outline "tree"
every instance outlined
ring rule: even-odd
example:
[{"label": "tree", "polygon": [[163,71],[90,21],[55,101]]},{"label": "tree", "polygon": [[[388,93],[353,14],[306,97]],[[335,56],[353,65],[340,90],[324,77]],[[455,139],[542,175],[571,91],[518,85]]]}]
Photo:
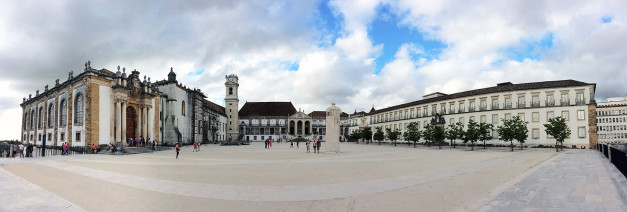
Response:
[{"label": "tree", "polygon": [[502,119],[504,125],[498,126],[497,130],[499,135],[502,140],[506,142],[510,141],[511,151],[513,151],[513,140],[517,140],[521,145],[521,149],[524,142],[528,136],[528,131],[527,126],[528,122],[523,121],[519,116],[514,116],[513,118],[508,120]]},{"label": "tree", "polygon": [[403,136],[404,136],[405,140],[410,141],[412,141],[414,144],[414,148],[415,148],[418,141],[420,140],[421,136],[421,132],[418,128],[418,123],[416,122],[412,122],[408,124],[406,131]]},{"label": "tree", "polygon": [[359,143],[359,140],[361,136],[361,132],[358,130],[353,131],[350,135],[350,137],[356,139],[356,143]]},{"label": "tree", "polygon": [[445,130],[443,126],[436,126],[438,125],[434,126],[433,131],[432,139],[437,142],[439,143],[439,149],[443,148],[442,147],[442,142],[444,141],[445,137]]},{"label": "tree", "polygon": [[463,130],[464,127],[462,123],[458,122],[456,123],[451,123],[448,127],[445,134],[446,134],[446,138],[450,140],[454,148],[455,148],[456,144],[455,141],[456,139],[460,139],[463,135],[464,131]]},{"label": "tree", "polygon": [[376,127],[376,131],[373,136],[373,139],[379,142],[379,145],[381,145],[381,141],[385,139],[384,134],[381,127]]},{"label": "tree", "polygon": [[463,141],[465,143],[470,142],[471,144],[471,151],[474,151],[474,143],[479,139],[480,135],[479,125],[473,120],[469,120],[468,124],[467,129],[464,134]]},{"label": "tree", "polygon": [[387,138],[393,142],[394,146],[396,146],[396,139],[397,141],[401,134],[401,132],[397,129],[396,128],[393,132],[390,128],[386,128],[386,134]]},{"label": "tree", "polygon": [[479,140],[483,142],[484,148],[485,150],[486,148],[486,141],[492,139],[492,137],[491,133],[493,129],[493,125],[488,123],[480,123],[479,126],[479,131],[480,135],[479,136]]},{"label": "tree", "polygon": [[422,132],[423,138],[424,138],[426,143],[427,143],[430,148],[431,146],[431,142],[433,139],[434,126],[430,124],[428,124],[423,127],[425,128]]},{"label": "tree", "polygon": [[544,123],[545,131],[548,135],[550,135],[556,139],[556,151],[558,151],[558,143],[560,143],[562,147],[562,151],[563,149],[563,144],[564,140],[570,136],[571,132],[571,131],[566,123],[566,122],[565,118],[561,117],[557,117],[555,118],[551,118],[549,119],[549,123],[545,124]]},{"label": "tree", "polygon": [[368,126],[369,127],[365,127],[361,132],[362,133],[361,137],[366,141],[366,144],[370,143],[370,142],[372,139],[373,134],[372,129],[372,128]]}]

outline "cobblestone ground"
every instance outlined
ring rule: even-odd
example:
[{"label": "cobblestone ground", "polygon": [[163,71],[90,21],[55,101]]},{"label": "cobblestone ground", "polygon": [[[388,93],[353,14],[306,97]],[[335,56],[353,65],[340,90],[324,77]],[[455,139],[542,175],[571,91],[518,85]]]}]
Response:
[{"label": "cobblestone ground", "polygon": [[564,210],[570,208],[575,212],[588,209],[598,211],[625,210],[625,178],[597,152],[589,150],[569,150],[564,153],[555,153],[553,149],[528,149],[511,152],[507,148],[479,149],[473,152],[466,148],[442,149],[401,145],[395,148],[388,145],[342,144],[342,153],[307,153],[303,142],[299,148],[289,148],[289,144],[277,144],[266,150],[261,142],[248,146],[224,146],[204,145],[199,153],[185,146],[177,160],[173,151],[123,156],[98,155],[58,156],[42,158],[6,159],[0,161],[0,211],[68,210],[111,211],[324,211],[477,211]]}]

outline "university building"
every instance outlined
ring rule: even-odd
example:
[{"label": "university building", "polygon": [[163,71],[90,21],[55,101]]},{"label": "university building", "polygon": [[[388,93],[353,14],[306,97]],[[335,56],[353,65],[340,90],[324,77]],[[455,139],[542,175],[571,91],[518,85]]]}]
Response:
[{"label": "university building", "polygon": [[597,106],[597,116],[596,118],[598,126],[598,134],[599,142],[604,143],[624,143],[627,139],[627,97],[615,97],[611,98],[607,98],[607,102],[599,102]]},{"label": "university building", "polygon": [[226,118],[224,114],[224,108],[204,99],[205,97],[200,90],[187,88],[176,81],[176,76],[172,69],[166,80],[153,83],[145,76],[141,80],[139,71],[133,71],[127,75],[125,68],[114,73],[106,69],[92,69],[88,61],[83,71],[75,76],[73,71],[69,72],[67,80],[61,83],[57,79],[55,84],[51,89],[46,85],[43,92],[36,91],[35,96],[30,95],[20,104],[22,108],[21,139],[23,143],[31,143],[39,145],[52,145],[59,146],[66,141],[71,146],[86,146],[125,142],[130,139],[141,138],[156,140],[159,144],[190,143],[194,140],[201,141],[213,141],[224,138],[226,133]]},{"label": "university building", "polygon": [[[417,122],[420,129],[430,123],[431,118],[437,113],[441,114],[445,117],[446,125],[453,123],[460,122],[467,126],[469,120],[484,123],[492,123],[496,127],[502,124],[501,119],[509,119],[515,116],[519,116],[528,123],[529,135],[525,145],[554,145],[555,141],[551,136],[545,133],[543,124],[548,123],[548,119],[560,116],[565,118],[571,131],[571,136],[565,140],[564,145],[568,146],[587,147],[595,146],[597,142],[597,117],[596,104],[594,99],[596,84],[592,83],[586,83],[573,80],[561,80],[559,81],[551,81],[515,84],[509,83],[501,83],[496,86],[451,94],[435,93],[423,96],[423,99],[382,109],[356,113],[349,118],[350,132],[357,130],[366,126],[372,127],[373,131],[377,127],[395,129],[405,132],[408,123]],[[504,144],[502,140],[494,139],[486,143],[497,144]],[[493,130],[493,137],[498,139],[498,134]]]},{"label": "university building", "polygon": [[[239,110],[239,78],[233,74],[225,76],[225,107],[209,101],[200,89],[189,88],[177,81],[173,68],[164,80],[153,82],[136,70],[127,75],[125,68],[114,73],[106,69],[93,69],[88,61],[83,72],[76,76],[70,71],[67,81],[60,83],[58,79],[52,88],[45,87],[44,91],[23,99],[22,136],[22,143],[57,145],[67,141],[70,146],[85,146],[124,142],[136,138],[148,138],[156,140],[160,144],[190,143],[194,141],[211,142],[234,140],[242,141],[287,140],[298,138],[314,140],[326,140],[326,113],[322,111],[305,112],[296,109],[291,102],[246,102]],[[567,80],[515,84],[503,82],[495,86],[451,94],[437,93],[425,95],[422,99],[377,110],[373,106],[369,112],[341,113],[341,141],[352,132],[368,127],[405,131],[408,123],[416,121],[421,129],[437,114],[442,114],[448,124],[460,122],[466,125],[469,120],[497,125],[503,124],[501,119],[509,119],[516,115],[528,122],[529,137],[525,145],[553,145],[556,141],[545,133],[543,124],[548,123],[548,119],[560,116],[565,118],[573,134],[563,143],[569,146],[588,147],[597,143],[597,121],[602,141],[611,141],[627,137],[625,99],[600,104],[598,112],[594,99],[596,84]],[[502,144],[497,138],[487,143]],[[495,129],[493,136],[498,137]]]}]

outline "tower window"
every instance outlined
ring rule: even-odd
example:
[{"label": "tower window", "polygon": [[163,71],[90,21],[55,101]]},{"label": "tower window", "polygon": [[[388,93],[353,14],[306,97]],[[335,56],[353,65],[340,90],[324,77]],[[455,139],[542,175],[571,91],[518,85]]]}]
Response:
[{"label": "tower window", "polygon": [[181,112],[184,117],[185,115],[185,101],[182,101],[182,107]]},{"label": "tower window", "polygon": [[229,95],[232,95],[233,93],[233,89],[231,86],[229,89]]}]

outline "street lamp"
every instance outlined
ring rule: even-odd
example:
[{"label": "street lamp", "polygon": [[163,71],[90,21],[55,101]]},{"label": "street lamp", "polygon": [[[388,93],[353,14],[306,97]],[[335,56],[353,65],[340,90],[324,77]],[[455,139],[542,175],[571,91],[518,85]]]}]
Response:
[{"label": "street lamp", "polygon": [[[433,118],[432,116],[431,123],[434,127],[435,125],[434,132],[434,137],[439,143],[439,149],[443,148],[442,147],[442,142],[441,137],[445,137],[443,136],[444,132],[444,126],[446,123],[444,118],[441,114],[437,113],[436,114]],[[444,111],[441,112],[444,113]]]}]

